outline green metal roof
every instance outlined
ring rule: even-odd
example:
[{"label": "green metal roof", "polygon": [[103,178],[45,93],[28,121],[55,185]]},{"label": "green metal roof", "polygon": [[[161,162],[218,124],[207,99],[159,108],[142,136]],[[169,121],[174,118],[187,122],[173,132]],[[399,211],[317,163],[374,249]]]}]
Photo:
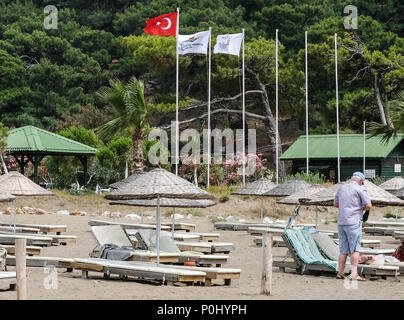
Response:
[{"label": "green metal roof", "polygon": [[[309,135],[309,158],[314,159],[324,159],[337,158],[337,135]],[[365,151],[366,149],[366,158],[386,158],[398,145],[404,138],[404,134],[399,134],[395,137],[391,138],[387,144],[381,142],[379,137],[374,137],[366,140]],[[363,134],[340,134],[340,158],[363,158]],[[306,159],[306,136],[304,135],[298,138],[283,154],[280,158],[282,160]]]},{"label": "green metal roof", "polygon": [[7,142],[7,152],[12,153],[32,153],[52,155],[92,155],[96,153],[96,149],[81,143],[33,126],[25,126],[23,127],[14,129],[9,131]]}]

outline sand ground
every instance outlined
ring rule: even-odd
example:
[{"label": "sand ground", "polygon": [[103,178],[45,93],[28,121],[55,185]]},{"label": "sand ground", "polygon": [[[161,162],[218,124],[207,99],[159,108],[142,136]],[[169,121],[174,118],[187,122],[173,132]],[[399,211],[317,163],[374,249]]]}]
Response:
[{"label": "sand ground", "polygon": [[[398,282],[393,279],[360,282],[357,289],[345,289],[344,281],[328,276],[296,275],[292,272],[280,273],[276,267],[273,272],[272,296],[260,295],[262,259],[262,248],[256,246],[253,242],[254,237],[243,231],[229,231],[215,230],[210,216],[232,216],[236,219],[259,220],[260,200],[254,197],[245,197],[231,196],[229,200],[207,209],[183,209],[175,211],[190,217],[179,220],[196,224],[196,231],[220,233],[220,242],[231,242],[235,244],[236,250],[230,253],[228,264],[222,266],[242,269],[241,278],[233,280],[231,286],[224,286],[221,280],[213,280],[213,287],[193,286],[184,287],[174,286],[164,286],[133,280],[124,281],[119,279],[104,280],[101,273],[90,273],[90,279],[82,279],[79,270],[68,273],[63,269],[58,269],[58,289],[45,289],[44,280],[48,275],[43,268],[28,268],[27,277],[28,299],[95,299],[99,300],[128,299],[285,299],[404,299],[404,281]],[[17,207],[27,206],[44,209],[53,213],[45,215],[32,215],[22,214],[17,216],[17,221],[21,223],[54,224],[67,224],[67,234],[77,235],[77,243],[64,246],[45,247],[41,252],[41,256],[70,257],[68,258],[87,257],[95,245],[87,222],[92,219],[98,219],[136,223],[138,221],[123,217],[115,219],[100,215],[107,210],[114,212],[120,212],[123,216],[129,213],[144,214],[146,221],[154,222],[155,210],[151,209],[120,206],[109,206],[107,201],[100,195],[80,196],[73,196],[59,192],[55,197],[19,198]],[[267,198],[264,202],[267,216],[273,220],[278,219],[287,220],[294,206],[276,205],[274,199]],[[336,230],[337,211],[332,208],[320,208],[321,229]],[[314,208],[302,207],[300,222],[314,223]],[[375,239],[382,239],[382,248],[395,248],[399,244],[390,237],[371,237]],[[395,208],[372,209],[371,219],[378,219],[388,212],[393,213]],[[65,216],[56,214],[57,210],[86,211],[86,216]],[[16,291],[0,291],[0,300],[16,298]],[[273,248],[274,256],[284,256],[287,248]],[[168,221],[172,210],[163,209],[163,220]],[[8,222],[11,218],[6,215],[0,215],[0,222]],[[1,204],[0,209],[4,211],[7,205]],[[148,215],[154,219],[147,219]]]}]

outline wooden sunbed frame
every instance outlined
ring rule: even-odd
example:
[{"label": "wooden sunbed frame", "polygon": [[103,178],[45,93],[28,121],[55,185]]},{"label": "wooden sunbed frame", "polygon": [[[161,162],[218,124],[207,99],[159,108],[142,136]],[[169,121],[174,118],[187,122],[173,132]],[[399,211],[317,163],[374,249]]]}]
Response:
[{"label": "wooden sunbed frame", "polygon": [[15,239],[20,239],[25,238],[27,242],[27,245],[44,246],[51,246],[52,242],[52,238],[51,237],[35,235],[17,234],[7,234],[4,233],[0,234],[0,244],[14,245],[15,243]]},{"label": "wooden sunbed frame", "polygon": [[[31,224],[22,224],[18,223],[17,222],[16,227],[29,228],[33,228],[41,230],[39,231],[45,234],[49,233],[54,232],[58,235],[59,235],[63,232],[66,232],[67,228],[67,226],[65,225],[51,225]],[[7,223],[0,223],[0,226],[9,226],[9,224]]]},{"label": "wooden sunbed frame", "polygon": [[166,266],[159,266],[159,267],[149,264],[140,265],[134,262],[130,263],[123,261],[115,261],[103,259],[75,259],[73,263],[74,269],[82,270],[82,278],[88,279],[89,275],[89,272],[102,272],[107,280],[110,276],[110,275],[115,274],[125,278],[130,276],[143,280],[147,279],[154,280],[167,281],[168,283],[181,282],[192,284],[205,281],[206,272],[170,268]]},{"label": "wooden sunbed frame", "polygon": [[[26,253],[28,256],[39,255],[41,250],[41,247],[37,246],[26,246]],[[8,255],[12,255],[15,254],[15,245],[0,245],[0,248],[2,248],[6,249]]]},{"label": "wooden sunbed frame", "polygon": [[175,241],[178,247],[181,251],[192,251],[206,253],[210,254],[211,253],[223,253],[227,254],[229,253],[235,249],[234,244],[230,243],[207,242],[193,242],[179,241]]}]

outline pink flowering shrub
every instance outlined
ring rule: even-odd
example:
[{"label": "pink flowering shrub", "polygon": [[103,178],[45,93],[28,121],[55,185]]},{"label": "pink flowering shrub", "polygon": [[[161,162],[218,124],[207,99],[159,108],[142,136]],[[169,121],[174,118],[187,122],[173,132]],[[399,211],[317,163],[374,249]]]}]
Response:
[{"label": "pink flowering shrub", "polygon": [[[236,184],[242,182],[242,177],[243,157],[240,155],[234,155],[230,160],[223,160],[221,164],[217,164],[213,163],[213,158],[210,167],[210,185],[221,185]],[[252,179],[254,180],[262,177],[266,177],[272,180],[272,174],[269,169],[265,165],[267,159],[263,158],[261,154],[247,154],[245,157],[246,179]],[[207,164],[194,164],[188,159],[184,159],[179,168],[179,172],[180,176],[190,181],[194,182],[195,169],[197,173],[198,184],[206,184],[207,174]],[[255,160],[255,169],[253,173],[248,172],[248,164],[254,165]]]}]

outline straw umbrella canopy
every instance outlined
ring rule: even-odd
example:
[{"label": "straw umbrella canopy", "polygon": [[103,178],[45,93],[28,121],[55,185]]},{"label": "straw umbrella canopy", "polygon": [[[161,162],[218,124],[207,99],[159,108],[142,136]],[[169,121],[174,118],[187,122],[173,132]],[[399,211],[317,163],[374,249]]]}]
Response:
[{"label": "straw umbrella canopy", "polygon": [[[378,206],[404,206],[404,201],[400,199],[394,195],[388,192],[377,186],[368,180],[365,179],[364,186],[373,205]],[[339,188],[343,183],[338,183],[326,189],[325,191],[314,194],[308,204],[328,206],[332,206],[336,194]]]},{"label": "straw umbrella canopy", "polygon": [[160,250],[161,210],[161,198],[175,199],[208,200],[213,199],[215,196],[207,192],[194,185],[181,177],[177,176],[166,170],[159,168],[142,174],[137,178],[106,196],[107,199],[114,200],[148,200],[155,199],[157,210],[156,214],[157,218],[157,265],[159,265],[160,257]]},{"label": "straw umbrella canopy", "polygon": [[241,188],[232,194],[238,195],[255,196],[260,196],[272,189],[276,187],[277,185],[271,181],[265,178],[261,178]]},{"label": "straw umbrella canopy", "polygon": [[310,187],[312,185],[301,179],[292,179],[282,184],[277,186],[274,188],[263,194],[263,196],[272,196],[277,197],[284,196],[288,196],[300,191],[304,190]]},{"label": "straw umbrella canopy", "polygon": [[203,190],[186,180],[164,169],[158,168],[142,174],[134,180],[123,185],[118,189],[106,196],[106,199],[113,200],[147,199],[160,198],[171,198],[194,199],[214,199],[213,195]]},{"label": "straw umbrella canopy", "polygon": [[1,189],[13,195],[18,196],[50,196],[55,194],[43,188],[20,173],[16,171],[13,171],[0,176]]},{"label": "straw umbrella canopy", "polygon": [[326,190],[326,188],[318,184],[313,184],[315,185],[312,185],[308,188],[297,192],[280,200],[277,201],[277,203],[284,204],[296,205],[299,204],[309,201],[311,196],[319,192]]},{"label": "straw umbrella canopy", "polygon": [[127,185],[125,184],[130,183],[136,179],[140,175],[144,173],[145,172],[137,172],[122,180],[111,184],[109,186],[110,188],[117,189],[122,188],[120,187]]},{"label": "straw umbrella canopy", "polygon": [[[209,200],[181,199],[168,198],[160,198],[160,207],[164,207],[187,208],[204,208],[216,205],[215,201]],[[124,205],[130,206],[153,207],[157,207],[157,199],[134,199],[132,200],[121,200],[113,201],[108,204],[113,205]]]},{"label": "straw umbrella canopy", "polygon": [[395,196],[401,199],[404,199],[404,187],[398,190],[394,193]]},{"label": "straw umbrella canopy", "polygon": [[16,198],[15,196],[5,191],[1,190],[0,191],[0,202],[11,202],[15,200]]},{"label": "straw umbrella canopy", "polygon": [[392,192],[400,190],[398,189],[404,188],[404,178],[400,176],[397,176],[379,185],[379,187],[387,191]]},{"label": "straw umbrella canopy", "polygon": [[[263,194],[276,187],[277,185],[271,181],[265,178],[261,178],[241,188],[232,194],[236,195],[247,196],[262,196]],[[264,210],[263,200],[261,197],[261,221],[263,220]]]}]

